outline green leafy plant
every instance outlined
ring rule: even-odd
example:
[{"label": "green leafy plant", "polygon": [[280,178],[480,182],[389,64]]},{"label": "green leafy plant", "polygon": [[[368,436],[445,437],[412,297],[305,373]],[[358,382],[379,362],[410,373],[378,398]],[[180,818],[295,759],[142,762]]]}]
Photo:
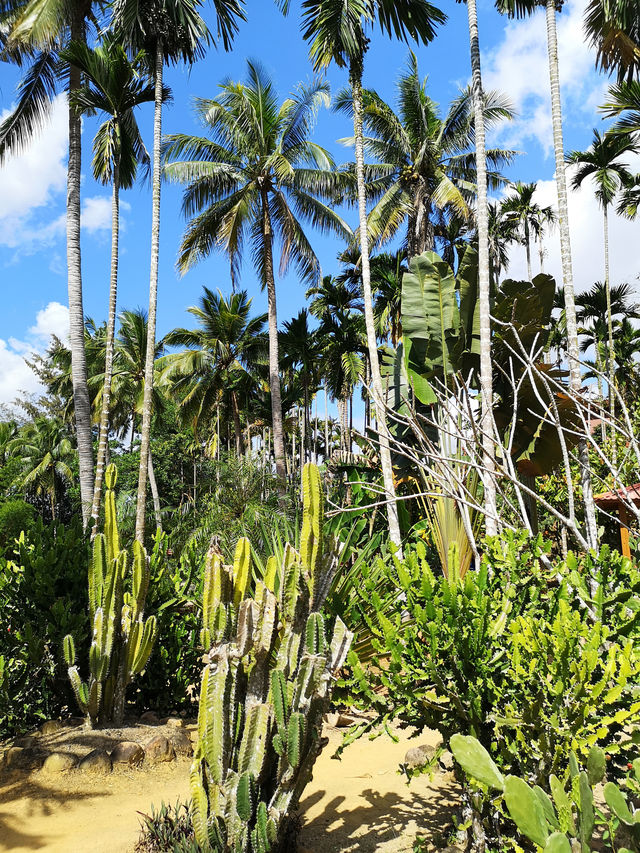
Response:
[{"label": "green leafy plant", "polygon": [[295,807],[308,780],[320,747],[322,717],[328,704],[332,682],[344,662],[353,636],[338,617],[330,641],[326,638],[322,609],[337,563],[337,544],[324,541],[322,484],[316,467],[308,463],[303,470],[304,507],[299,552],[287,544],[280,560],[270,556],[263,578],[252,581],[250,543],[244,538],[238,541],[233,566],[224,566],[221,556],[212,549],[208,556],[203,597],[203,645],[210,650],[203,673],[198,724],[198,742],[191,773],[192,817],[197,842],[203,850],[254,852],[285,849]]},{"label": "green leafy plant", "polygon": [[[466,775],[491,793],[498,792],[498,801],[493,802],[494,807],[506,807],[506,813],[515,825],[519,833],[547,853],[569,853],[576,848],[585,851],[600,849],[602,842],[615,851],[640,850],[640,812],[615,782],[606,781],[602,793],[609,812],[605,812],[598,806],[593,788],[604,781],[607,763],[604,750],[597,746],[591,747],[586,760],[586,768],[581,770],[575,753],[571,753],[566,771],[561,777],[551,774],[548,779],[548,792],[538,785],[532,787],[523,779],[514,775],[503,775],[485,748],[474,737],[457,734],[450,739],[451,751]],[[634,785],[640,783],[640,758],[631,767]],[[594,834],[597,825],[606,827],[599,839]]]},{"label": "green leafy plant", "polygon": [[105,486],[104,533],[95,536],[88,574],[90,623],[92,627],[92,639],[89,655],[89,680],[82,682],[76,662],[75,644],[72,635],[65,636],[63,643],[64,657],[77,702],[91,728],[99,722],[112,721],[118,725],[123,721],[126,688],[133,676],[142,672],[150,656],[157,633],[157,621],[155,615],[144,619],[144,608],[149,582],[149,563],[145,549],[135,540],[130,571],[128,554],[120,545],[116,515],[114,491],[118,474],[114,465],[109,465],[105,474]]}]

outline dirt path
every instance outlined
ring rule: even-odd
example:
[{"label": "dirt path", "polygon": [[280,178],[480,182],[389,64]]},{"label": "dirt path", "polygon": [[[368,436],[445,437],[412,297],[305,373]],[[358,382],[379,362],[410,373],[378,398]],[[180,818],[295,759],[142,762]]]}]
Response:
[{"label": "dirt path", "polygon": [[[414,780],[409,788],[396,770],[407,749],[406,736],[397,744],[385,737],[357,742],[348,748],[340,762],[330,757],[341,738],[341,731],[328,731],[330,741],[317,762],[314,775],[300,806],[304,824],[300,844],[308,853],[398,853],[411,850],[416,833],[424,834],[438,846],[446,846],[445,830],[455,792],[448,774],[437,774],[431,784],[425,776]],[[116,770],[108,776],[91,776],[74,771],[52,777],[39,772],[0,771],[0,852],[45,851],[49,853],[130,853],[138,837],[141,812],[149,812],[152,804],[188,799],[189,758],[179,758],[175,762],[156,766],[148,770]],[[426,735],[408,744],[435,742],[435,735]]]}]

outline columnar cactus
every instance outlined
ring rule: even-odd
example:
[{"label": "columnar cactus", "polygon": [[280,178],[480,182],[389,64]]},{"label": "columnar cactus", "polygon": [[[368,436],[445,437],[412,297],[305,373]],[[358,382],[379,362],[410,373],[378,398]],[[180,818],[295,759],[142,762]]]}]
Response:
[{"label": "columnar cactus", "polygon": [[79,706],[92,728],[99,721],[110,721],[120,725],[123,720],[126,688],[132,678],[143,670],[151,653],[157,634],[157,625],[155,615],[144,619],[144,608],[149,582],[149,563],[145,549],[136,541],[133,545],[133,557],[130,571],[127,551],[120,547],[116,515],[114,491],[117,479],[117,470],[113,464],[106,469],[105,517],[104,532],[95,536],[88,572],[89,611],[92,628],[92,641],[89,654],[89,678],[87,682],[82,681],[76,662],[75,643],[69,634],[63,640],[63,652],[70,680]]},{"label": "columnar cactus", "polygon": [[323,495],[319,471],[309,463],[303,469],[304,512],[299,553],[287,544],[280,565],[273,556],[268,562],[264,577],[252,580],[250,543],[244,538],[238,542],[233,566],[224,566],[219,554],[209,551],[205,572],[202,641],[209,650],[203,672],[198,723],[198,742],[191,772],[192,812],[196,840],[203,850],[230,853],[273,851],[284,843],[288,822],[309,779],[320,747],[322,719],[328,704],[332,681],[343,665],[353,637],[339,618],[328,642],[321,610],[337,564],[337,542],[328,546],[323,540]]}]

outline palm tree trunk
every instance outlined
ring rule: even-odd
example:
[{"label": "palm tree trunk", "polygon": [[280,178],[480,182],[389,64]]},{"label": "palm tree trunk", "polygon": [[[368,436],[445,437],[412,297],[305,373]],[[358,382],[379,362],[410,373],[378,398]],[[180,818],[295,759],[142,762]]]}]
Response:
[{"label": "palm tree trunk", "polygon": [[325,404],[325,421],[324,425],[325,447],[325,462],[329,459],[330,455],[329,440],[329,423],[328,400],[328,388],[325,380],[324,388]]},{"label": "palm tree trunk", "polygon": [[109,303],[106,344],[105,367],[102,398],[102,405],[99,432],[99,438],[91,515],[93,526],[91,534],[93,539],[97,529],[108,440],[111,390],[112,384],[116,314],[118,273],[119,235],[119,170],[117,162],[114,167],[112,198],[112,234]]},{"label": "palm tree trunk", "polygon": [[529,230],[528,223],[525,223],[525,234],[526,256],[528,276],[528,280],[532,281],[531,249],[530,242],[530,234]]},{"label": "palm tree trunk", "polygon": [[[85,345],[81,253],[81,189],[81,117],[69,106],[69,148],[67,182],[66,222],[67,244],[68,288],[71,364],[73,393],[83,525],[87,525],[90,517],[93,491],[93,460],[91,404],[88,387]],[[75,41],[86,42],[86,33],[80,4],[74,4],[71,25],[71,38]],[[69,95],[81,86],[81,72],[72,65],[69,70]]]},{"label": "palm tree trunk", "polygon": [[135,538],[143,544],[144,538],[147,481],[152,412],[153,376],[154,372],[159,253],[160,223],[162,110],[163,67],[164,59],[161,39],[157,39],[155,65],[154,138],[153,147],[152,221],[148,324],[147,332],[141,436],[140,461],[137,497]]},{"label": "palm tree trunk", "polygon": [[[604,204],[603,209],[604,255],[605,286],[607,309],[608,349],[607,365],[608,369],[609,402],[610,418],[613,425],[615,416],[615,394],[614,390],[615,374],[615,351],[613,337],[613,323],[611,301],[609,257],[608,218],[608,205]],[[612,424],[610,432],[612,441],[611,454],[612,468],[617,468],[616,442],[617,432]]]},{"label": "palm tree trunk", "polygon": [[231,395],[231,404],[234,422],[236,453],[238,459],[242,456],[243,449],[242,430],[240,421],[239,410],[236,392],[232,390]]},{"label": "palm tree trunk", "polygon": [[154,509],[154,513],[156,524],[156,528],[162,530],[162,522],[160,500],[157,484],[154,471],[151,449],[149,449],[148,462],[148,474],[150,487],[152,494]]},{"label": "palm tree trunk", "polygon": [[350,82],[352,91],[356,169],[359,216],[359,235],[361,252],[364,310],[371,374],[371,386],[374,406],[376,414],[380,458],[384,487],[390,539],[398,548],[398,555],[401,559],[401,538],[390,448],[390,436],[387,423],[379,363],[376,333],[373,313],[371,288],[364,169],[363,117],[362,92],[362,67],[352,61],[350,68]]},{"label": "palm tree trunk", "polygon": [[[546,18],[553,130],[558,201],[558,221],[560,238],[563,281],[565,300],[565,310],[571,387],[576,396],[581,394],[582,382],[579,355],[578,334],[572,266],[563,137],[556,22],[556,0],[546,0]],[[581,470],[581,479],[585,517],[585,538],[591,547],[597,547],[597,529],[587,442],[585,438],[579,442],[578,452]]]},{"label": "palm tree trunk", "polygon": [[267,287],[268,303],[269,363],[274,454],[276,467],[276,475],[284,489],[286,481],[286,469],[280,380],[279,371],[279,353],[277,319],[276,291],[273,264],[273,236],[269,208],[269,201],[267,191],[262,192],[264,253],[265,259],[265,282]]},{"label": "palm tree trunk", "polygon": [[480,334],[480,351],[481,428],[483,453],[483,475],[485,514],[485,528],[487,535],[495,535],[497,531],[497,512],[495,470],[495,449],[492,412],[493,398],[491,353],[490,298],[489,215],[487,199],[487,173],[485,139],[484,108],[476,0],[467,0],[468,20],[472,74],[472,91],[474,115],[477,183],[478,280],[478,291]]},{"label": "palm tree trunk", "polygon": [[544,247],[542,235],[540,234],[538,238],[539,264],[540,262],[540,273],[544,275]]}]

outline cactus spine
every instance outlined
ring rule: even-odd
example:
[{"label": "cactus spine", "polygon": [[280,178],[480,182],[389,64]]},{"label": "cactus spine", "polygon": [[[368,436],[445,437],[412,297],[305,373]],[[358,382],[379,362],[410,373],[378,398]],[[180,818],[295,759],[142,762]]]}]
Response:
[{"label": "cactus spine", "polygon": [[337,544],[323,542],[323,494],[319,471],[309,463],[303,469],[304,509],[299,553],[287,544],[281,562],[270,558],[263,579],[252,580],[249,540],[238,541],[233,566],[225,566],[217,553],[210,551],[205,565],[202,640],[209,651],[202,678],[198,724],[198,742],[191,773],[193,826],[200,849],[222,853],[273,853],[284,842],[288,821],[309,778],[320,747],[322,717],[328,704],[332,681],[343,665],[353,637],[338,618],[329,642],[320,610],[330,586],[337,562]]},{"label": "cactus spine", "polygon": [[105,475],[104,531],[95,536],[88,571],[89,612],[92,635],[89,657],[89,678],[86,683],[81,679],[76,662],[75,643],[69,634],[63,640],[63,654],[77,702],[91,728],[103,720],[122,724],[126,688],[133,676],[139,674],[145,667],[155,643],[157,628],[155,616],[144,618],[144,608],[149,582],[149,562],[145,550],[138,542],[134,542],[130,572],[128,554],[120,545],[115,503],[116,469],[113,464],[108,466]]}]

